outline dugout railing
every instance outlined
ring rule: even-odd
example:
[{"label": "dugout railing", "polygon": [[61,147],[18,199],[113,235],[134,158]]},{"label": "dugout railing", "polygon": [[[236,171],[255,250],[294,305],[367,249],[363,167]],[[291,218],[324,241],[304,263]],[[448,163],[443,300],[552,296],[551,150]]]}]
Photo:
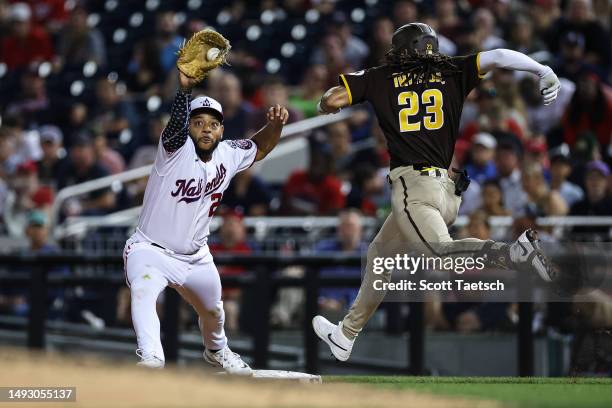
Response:
[{"label": "dugout railing", "polygon": [[[214,257],[217,265],[234,265],[247,266],[255,272],[245,276],[221,277],[224,287],[250,288],[255,291],[258,299],[252,314],[255,320],[254,326],[260,328],[253,333],[252,361],[254,367],[263,369],[268,367],[270,355],[270,316],[273,290],[282,287],[302,287],[305,292],[304,315],[302,331],[304,348],[305,370],[310,373],[320,372],[318,351],[320,343],[309,324],[318,311],[318,294],[321,287],[358,287],[361,279],[354,277],[335,277],[319,276],[319,268],[335,266],[360,266],[362,261],[360,256],[340,254],[319,255],[281,255],[276,254],[242,255],[220,254]],[[122,257],[115,255],[84,254],[68,253],[40,255],[23,254],[0,254],[0,267],[18,270],[28,269],[30,272],[0,272],[0,287],[29,288],[29,315],[26,329],[28,347],[35,349],[44,349],[46,345],[47,294],[50,288],[83,286],[88,287],[100,285],[118,287],[125,285],[124,274],[76,276],[56,275],[49,272],[54,268],[62,265],[113,266],[120,267],[123,263]],[[409,359],[403,371],[414,375],[425,374],[425,327],[424,306],[423,302],[410,302],[410,308],[408,353]],[[523,301],[519,306],[517,365],[519,376],[530,376],[534,374],[534,334],[532,330],[533,303]],[[180,297],[175,290],[167,290],[164,302],[164,318],[162,322],[163,342],[167,361],[176,362],[179,354],[179,313]],[[273,272],[281,268],[296,265],[305,267],[306,272],[302,278],[278,276]]]}]

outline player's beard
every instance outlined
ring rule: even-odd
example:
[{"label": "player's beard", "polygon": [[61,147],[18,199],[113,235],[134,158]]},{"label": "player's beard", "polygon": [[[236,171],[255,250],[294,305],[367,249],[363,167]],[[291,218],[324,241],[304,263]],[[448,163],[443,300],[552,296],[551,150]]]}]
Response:
[{"label": "player's beard", "polygon": [[199,147],[197,141],[193,141],[196,152],[196,153],[201,160],[205,162],[209,160],[211,158],[212,154],[217,147],[221,140],[220,136],[216,141],[214,141],[211,147],[207,149],[203,149]]}]

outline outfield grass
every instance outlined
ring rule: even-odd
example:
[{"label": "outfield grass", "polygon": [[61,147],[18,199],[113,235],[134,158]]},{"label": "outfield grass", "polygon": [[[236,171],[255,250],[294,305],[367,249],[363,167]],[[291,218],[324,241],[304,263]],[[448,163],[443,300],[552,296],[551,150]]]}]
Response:
[{"label": "outfield grass", "polygon": [[545,378],[533,377],[529,378],[507,377],[418,377],[396,376],[326,376],[323,382],[363,383],[378,387],[398,389],[408,389],[440,395],[458,395],[466,397],[481,398],[499,401],[511,407],[564,408],[612,408],[612,379],[606,378]]}]

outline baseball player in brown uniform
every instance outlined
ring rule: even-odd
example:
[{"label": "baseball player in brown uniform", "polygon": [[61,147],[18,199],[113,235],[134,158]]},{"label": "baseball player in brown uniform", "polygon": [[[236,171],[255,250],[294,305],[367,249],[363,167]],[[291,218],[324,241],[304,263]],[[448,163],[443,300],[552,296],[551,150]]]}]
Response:
[{"label": "baseball player in brown uniform", "polygon": [[539,76],[541,93],[544,105],[553,102],[560,88],[559,80],[551,69],[518,52],[505,49],[498,49],[465,56],[451,57],[439,53],[437,35],[430,26],[420,23],[409,23],[397,29],[392,38],[392,45],[383,65],[340,76],[339,85],[328,90],[319,102],[319,112],[323,114],[337,113],[341,108],[369,101],[375,111],[379,124],[385,135],[391,159],[389,179],[392,185],[392,210],[368,249],[366,270],[358,296],[343,320],[337,326],[321,316],[313,318],[313,327],[317,335],[328,344],[334,356],[341,361],[348,360],[356,337],[383,300],[385,292],[373,289],[374,278],[390,281],[391,270],[377,276],[373,272],[373,259],[377,257],[383,244],[391,242],[406,242],[437,256],[449,256],[462,245],[468,245],[491,265],[506,268],[532,269],[544,280],[550,282],[554,277],[554,269],[541,250],[536,231],[527,229],[513,244],[473,239],[454,241],[449,234],[448,227],[455,221],[461,200],[461,192],[467,188],[470,180],[464,172],[449,172],[459,128],[459,122],[465,98],[487,72],[496,68],[526,71]]}]

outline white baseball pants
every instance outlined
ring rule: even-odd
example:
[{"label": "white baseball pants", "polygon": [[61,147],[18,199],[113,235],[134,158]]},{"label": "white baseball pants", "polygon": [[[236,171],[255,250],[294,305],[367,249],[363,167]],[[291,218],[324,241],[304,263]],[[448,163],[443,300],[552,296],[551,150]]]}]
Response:
[{"label": "white baseball pants", "polygon": [[137,232],[126,243],[124,251],[124,263],[127,283],[131,292],[131,314],[139,349],[146,353],[150,353],[165,361],[160,335],[160,321],[156,311],[156,302],[161,292],[168,286],[174,288],[195,310],[199,317],[199,325],[205,348],[218,351],[226,346],[227,340],[224,330],[224,312],[221,297],[221,284],[218,271],[209,252],[202,256],[187,256],[173,255],[169,251],[153,246],[150,242],[142,241]]}]

